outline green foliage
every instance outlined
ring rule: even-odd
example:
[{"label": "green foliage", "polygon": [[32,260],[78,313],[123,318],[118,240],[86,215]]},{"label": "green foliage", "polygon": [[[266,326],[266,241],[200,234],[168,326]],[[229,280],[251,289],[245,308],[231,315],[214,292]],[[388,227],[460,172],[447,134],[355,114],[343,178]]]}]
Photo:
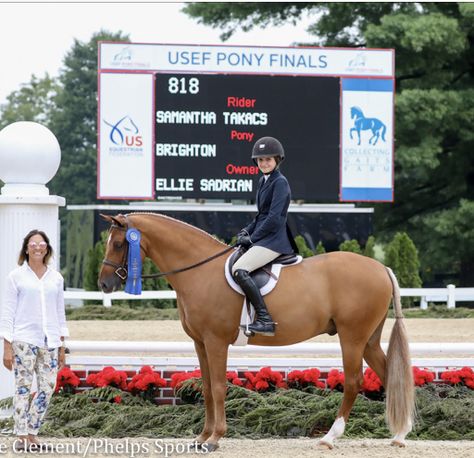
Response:
[{"label": "green foliage", "polygon": [[294,239],[298,249],[299,254],[304,258],[310,257],[314,255],[314,254],[310,248],[308,247],[306,242],[303,236],[299,235]]},{"label": "green foliage", "polygon": [[[102,305],[87,305],[77,308],[66,308],[66,316],[68,321],[77,320],[145,320],[149,321],[158,320],[179,320],[178,310],[175,308],[159,308],[137,304],[132,309],[128,304],[132,301],[114,301],[112,307],[105,307]],[[134,301],[140,303],[145,301]]]},{"label": "green foliage", "polygon": [[414,288],[421,287],[421,280],[419,274],[420,263],[418,257],[418,252],[413,242],[406,233],[397,233],[391,242],[386,247],[385,261],[386,265],[392,269],[397,277],[400,287],[405,288]]},{"label": "green foliage", "polygon": [[363,254],[368,257],[373,258],[375,258],[375,237],[371,235],[372,236],[369,236],[365,246],[364,249]]},{"label": "green foliage", "polygon": [[317,255],[326,253],[326,250],[323,244],[322,245],[322,241],[319,241],[315,248],[315,254]]},{"label": "green foliage", "polygon": [[[203,428],[204,414],[204,405],[157,406],[114,388],[108,387],[91,390],[79,395],[54,395],[39,434],[51,437],[147,437],[151,438],[194,437]],[[301,391],[292,389],[260,394],[235,386],[229,385],[225,404],[228,426],[227,437],[256,439],[272,437],[321,436],[330,429],[342,400],[342,393],[311,389]],[[408,439],[455,440],[474,440],[474,391],[467,388],[432,384],[415,390],[419,417],[413,431],[409,434]],[[390,434],[385,423],[385,406],[383,402],[371,400],[358,395],[345,432],[346,438],[389,438]],[[12,419],[1,419],[0,428],[11,431],[13,424]],[[123,399],[120,404],[112,402],[117,395]]]},{"label": "green foliage", "polygon": [[80,204],[96,202],[97,179],[96,175],[97,147],[96,143],[97,137],[97,65],[98,41],[129,41],[129,37],[120,33],[111,33],[103,31],[94,34],[88,42],[82,42],[76,39],[71,50],[66,54],[62,70],[59,79],[62,89],[57,95],[54,100],[56,107],[52,114],[50,127],[57,137],[61,147],[62,157],[61,166],[50,184],[50,188],[53,193],[66,197],[68,204]]},{"label": "green foliage", "polygon": [[34,75],[32,75],[29,83],[23,84],[19,90],[13,92],[7,96],[7,102],[1,106],[0,129],[14,122],[21,121],[31,121],[36,122],[49,127],[52,113],[56,108],[54,100],[61,88],[56,80],[45,73],[44,78],[39,78]]},{"label": "green foliage", "polygon": [[354,240],[347,240],[343,242],[339,245],[339,250],[341,251],[354,252],[352,253],[362,254],[362,251],[360,245],[358,241],[353,239]]},{"label": "green foliage", "polygon": [[[66,264],[67,268],[66,279],[66,284],[70,287],[79,288],[86,283],[86,290],[97,290],[97,276],[90,278],[85,282],[84,278],[87,268],[86,264],[89,251],[93,249],[93,235],[94,229],[93,212],[86,210],[84,211],[71,211],[67,213],[66,230],[67,235],[66,242]],[[98,265],[93,265],[88,269],[98,273]]]},{"label": "green foliage", "polygon": [[375,222],[377,234],[386,239],[397,231],[408,231],[419,249],[424,278],[431,280],[436,272],[459,274],[459,286],[472,286],[474,282],[474,247],[471,229],[464,232],[457,227],[465,227],[474,199],[474,80],[473,62],[474,48],[474,7],[472,3],[450,2],[433,3],[369,2],[272,3],[270,7],[263,3],[205,3],[191,2],[182,11],[204,23],[224,30],[224,39],[239,29],[245,30],[270,24],[292,22],[304,15],[313,20],[307,31],[314,36],[314,44],[327,46],[393,48],[396,56],[396,133],[395,178],[396,200],[394,204],[380,204],[376,205]]},{"label": "green foliage", "polygon": [[[448,309],[446,304],[437,304],[436,305],[430,304],[426,310],[423,310],[419,308],[405,309],[404,314],[405,318],[430,318],[451,319],[470,318],[474,318],[474,310],[466,307],[457,307],[453,309]],[[394,313],[392,308],[389,308],[388,318],[394,318]]]},{"label": "green foliage", "polygon": [[84,275],[84,286],[85,290],[90,291],[97,291],[98,287],[98,278],[100,270],[102,266],[102,262],[105,256],[105,246],[107,239],[108,235],[108,231],[103,231],[100,235],[101,240],[96,243],[93,248],[89,249],[87,253],[86,262],[86,267]]}]

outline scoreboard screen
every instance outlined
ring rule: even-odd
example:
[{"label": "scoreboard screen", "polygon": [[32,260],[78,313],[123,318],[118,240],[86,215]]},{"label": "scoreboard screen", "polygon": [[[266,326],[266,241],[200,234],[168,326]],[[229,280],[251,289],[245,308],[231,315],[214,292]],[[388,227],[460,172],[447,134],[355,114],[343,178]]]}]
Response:
[{"label": "scoreboard screen", "polygon": [[286,158],[281,167],[290,182],[293,199],[337,201],[339,191],[339,108],[340,86],[338,78],[321,78],[280,76],[155,74],[155,177],[157,194],[195,198],[217,198],[254,199],[259,170],[251,159],[252,146],[260,137],[271,136],[279,139],[284,146]]},{"label": "scoreboard screen", "polygon": [[252,146],[262,136],[276,137],[284,146],[286,158],[280,167],[290,183],[293,199],[308,202],[374,202],[393,201],[394,50],[299,47],[264,47],[248,46],[112,43],[99,43],[98,95],[98,180],[97,195],[99,199],[148,200],[153,199],[254,200],[260,171],[251,159]]}]

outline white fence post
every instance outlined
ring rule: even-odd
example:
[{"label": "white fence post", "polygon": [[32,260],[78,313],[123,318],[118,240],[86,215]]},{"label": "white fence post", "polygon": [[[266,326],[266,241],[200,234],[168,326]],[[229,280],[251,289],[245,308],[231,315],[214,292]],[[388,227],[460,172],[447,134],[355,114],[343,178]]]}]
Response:
[{"label": "white fence post", "polygon": [[[23,239],[27,233],[33,229],[43,230],[49,237],[56,255],[55,264],[59,269],[59,243],[60,237],[58,208],[65,205],[65,198],[58,196],[50,195],[46,185],[55,175],[60,164],[61,154],[59,143],[51,131],[38,123],[21,121],[10,124],[0,131],[0,179],[5,183],[0,192],[0,311],[3,301],[5,279],[8,273],[15,267]],[[12,372],[5,369],[0,362],[0,400],[14,394],[14,381]],[[0,341],[0,361],[3,359],[3,342]]]},{"label": "white fence post", "polygon": [[428,308],[428,303],[426,297],[427,296],[421,296],[420,303],[420,309],[423,310],[427,310]]},{"label": "white fence post", "polygon": [[456,288],[454,284],[449,284],[448,286],[447,284],[448,293],[447,308],[450,309],[454,308],[456,307],[455,288]]}]

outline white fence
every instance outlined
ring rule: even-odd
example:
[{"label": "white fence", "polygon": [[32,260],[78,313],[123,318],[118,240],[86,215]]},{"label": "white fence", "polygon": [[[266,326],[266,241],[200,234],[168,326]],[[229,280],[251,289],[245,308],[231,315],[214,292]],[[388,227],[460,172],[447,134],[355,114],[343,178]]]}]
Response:
[{"label": "white fence", "polygon": [[[67,359],[73,369],[90,371],[102,369],[105,365],[117,368],[137,370],[144,365],[149,365],[160,371],[182,371],[193,370],[199,366],[194,347],[193,342],[157,342],[67,341],[72,354]],[[334,368],[342,368],[342,362],[340,345],[336,343],[301,343],[287,346],[260,346],[248,345],[244,347],[229,346],[228,370],[256,370],[269,365],[275,370],[287,371],[314,367],[324,371]],[[448,368],[474,367],[474,342],[464,343],[411,343],[412,365],[433,370],[438,374]],[[105,352],[124,353],[118,356],[96,355]],[[153,356],[135,356],[141,353],[153,353]],[[77,352],[88,352],[88,355],[78,355]],[[388,344],[384,343],[382,347],[386,351]]]},{"label": "white fence", "polygon": [[[408,297],[420,297],[420,309],[427,309],[429,302],[446,302],[448,308],[455,308],[457,302],[466,301],[474,301],[474,288],[456,288],[455,285],[449,285],[445,288],[400,288],[401,296]],[[65,292],[65,300],[67,305],[69,301],[96,300],[102,302],[105,307],[110,307],[113,300],[133,300],[156,299],[176,299],[176,292],[172,290],[150,291],[143,291],[141,295],[131,295],[124,292],[116,292],[108,294],[98,291],[71,291],[69,290]]]}]

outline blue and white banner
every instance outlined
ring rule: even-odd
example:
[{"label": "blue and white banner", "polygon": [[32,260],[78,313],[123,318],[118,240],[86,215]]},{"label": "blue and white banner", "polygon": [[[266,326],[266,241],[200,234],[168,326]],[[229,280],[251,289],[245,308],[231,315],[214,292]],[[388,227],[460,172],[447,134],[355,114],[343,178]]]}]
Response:
[{"label": "blue and white banner", "polygon": [[99,70],[147,71],[225,73],[251,73],[304,75],[319,76],[330,75],[349,76],[358,75],[382,77],[394,77],[394,51],[390,49],[358,49],[343,48],[289,47],[227,46],[172,44],[100,43]]},{"label": "blue and white banner", "polygon": [[99,123],[98,198],[108,199],[117,198],[142,199],[152,198],[154,193],[152,188],[153,176],[153,116],[153,75],[147,74],[129,74],[101,73],[100,77]]},{"label": "blue and white banner", "polygon": [[392,79],[351,79],[343,78],[342,82],[341,131],[341,180],[340,201],[393,201],[393,99],[394,84]]}]

